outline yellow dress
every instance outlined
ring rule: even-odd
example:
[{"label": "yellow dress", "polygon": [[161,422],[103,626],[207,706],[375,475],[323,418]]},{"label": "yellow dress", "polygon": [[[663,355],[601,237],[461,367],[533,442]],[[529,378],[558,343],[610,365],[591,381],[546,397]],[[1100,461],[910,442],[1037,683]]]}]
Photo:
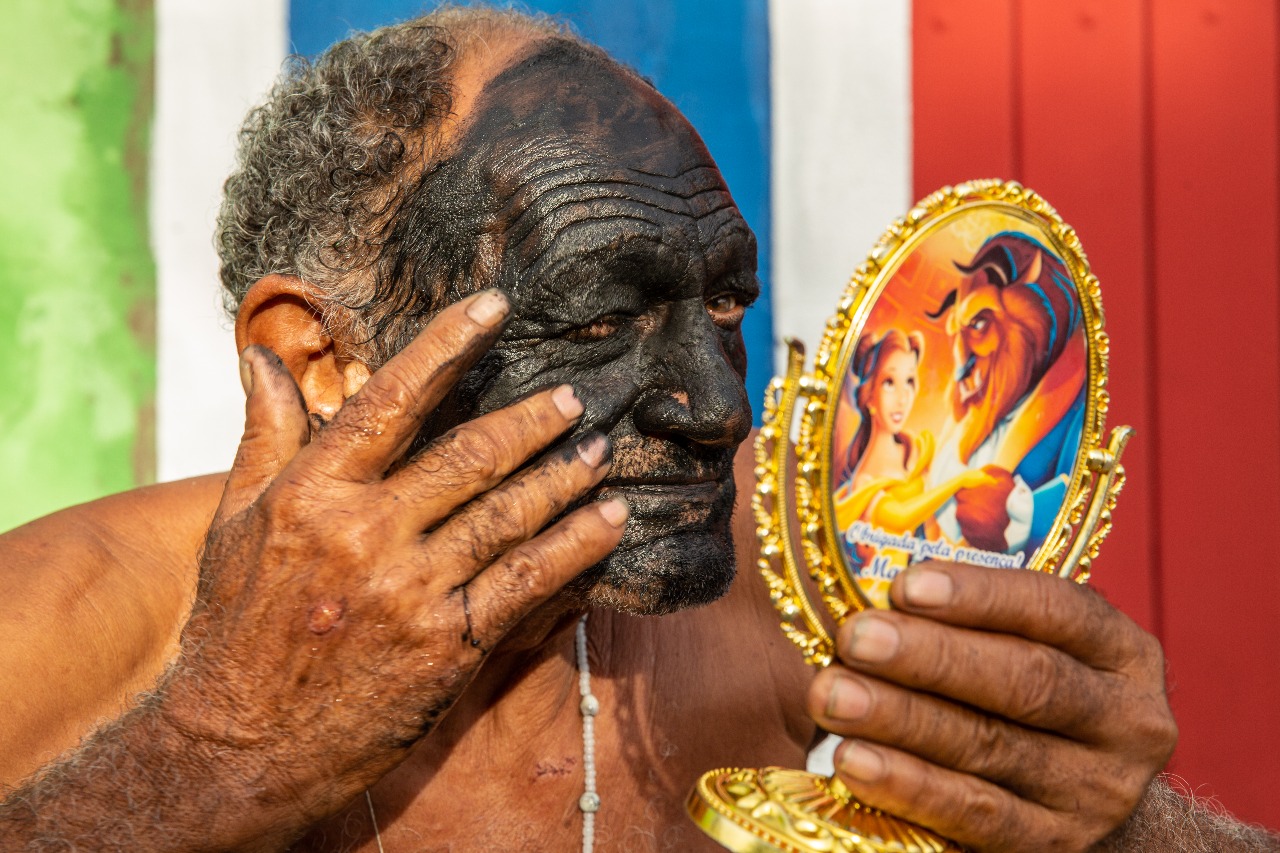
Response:
[{"label": "yellow dress", "polygon": [[[925,478],[934,455],[934,440],[931,432],[925,431],[916,439],[916,459],[908,472],[902,477],[880,477],[856,490],[852,488],[853,476],[833,494],[835,518],[842,543],[846,532],[855,522],[863,521],[885,533],[893,535],[910,535],[936,508],[925,493]],[[848,563],[859,587],[873,605],[882,608],[888,607],[888,591],[893,578],[909,564],[910,552],[891,547],[875,548],[869,545],[845,544],[848,553]]]}]

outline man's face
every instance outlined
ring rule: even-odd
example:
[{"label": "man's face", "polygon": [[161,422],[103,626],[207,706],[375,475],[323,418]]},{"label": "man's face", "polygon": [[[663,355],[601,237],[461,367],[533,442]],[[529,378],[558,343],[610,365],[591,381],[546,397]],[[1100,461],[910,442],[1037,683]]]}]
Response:
[{"label": "man's face", "polygon": [[587,409],[579,429],[608,432],[615,459],[603,488],[623,494],[631,505],[631,520],[620,548],[583,580],[593,603],[653,614],[712,600],[725,592],[734,573],[730,521],[734,497],[732,455],[750,428],[750,408],[744,392],[745,352],[739,328],[743,310],[757,295],[755,241],[702,142],[685,119],[650,87],[607,60],[572,45],[552,41],[486,84],[448,159],[420,184],[421,206],[407,214],[435,220],[425,227],[451,229],[477,248],[465,264],[474,287],[496,285],[512,296],[517,311],[496,348],[458,388],[452,420],[491,411],[534,391],[565,382],[573,384]]}]

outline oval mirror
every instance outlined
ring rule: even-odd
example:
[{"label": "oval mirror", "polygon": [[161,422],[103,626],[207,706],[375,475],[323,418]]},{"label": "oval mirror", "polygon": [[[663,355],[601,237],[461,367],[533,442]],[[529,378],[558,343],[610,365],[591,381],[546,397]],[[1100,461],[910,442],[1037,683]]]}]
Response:
[{"label": "oval mirror", "polygon": [[875,607],[887,607],[889,583],[909,563],[930,557],[1004,568],[1043,568],[1060,560],[1058,530],[1082,488],[1088,453],[1081,452],[1085,437],[1101,434],[1105,361],[1098,337],[1102,322],[1095,286],[1078,245],[1046,211],[1011,202],[1006,187],[1002,200],[971,192],[920,220],[918,229],[894,249],[869,281],[855,285],[864,295],[848,317],[838,317],[839,339],[819,451],[823,455],[820,518],[854,595]]},{"label": "oval mirror", "polygon": [[[807,374],[803,346],[790,340],[786,375],[771,382],[755,448],[757,488],[752,502],[761,544],[759,567],[780,615],[782,630],[814,665],[826,666],[834,655],[831,629],[859,609],[887,606],[892,578],[913,562],[937,558],[991,567],[1054,572],[1083,582],[1111,523],[1111,512],[1125,476],[1118,460],[1131,431],[1119,426],[1104,443],[1108,345],[1099,290],[1075,233],[1041,197],[1016,183],[986,180],[944,188],[895,221],[851,278]],[[732,850],[831,851],[940,853],[958,849],[943,838],[857,802],[837,779],[777,768],[715,770],[703,775],[689,798],[688,811],[704,830]]]}]

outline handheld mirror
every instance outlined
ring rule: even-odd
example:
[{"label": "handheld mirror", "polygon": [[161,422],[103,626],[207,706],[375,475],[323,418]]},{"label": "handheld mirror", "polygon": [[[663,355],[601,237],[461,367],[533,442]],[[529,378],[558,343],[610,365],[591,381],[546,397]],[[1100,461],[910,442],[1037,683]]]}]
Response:
[{"label": "handheld mirror", "polygon": [[[756,450],[757,489],[752,502],[762,549],[759,563],[786,634],[813,665],[827,666],[835,655],[831,629],[862,608],[887,606],[891,580],[914,561],[941,559],[997,568],[1045,571],[1084,582],[1104,536],[1125,474],[1117,461],[1132,431],[1122,426],[1106,436],[1108,344],[1099,289],[1075,233],[1040,196],[1016,183],[985,179],[945,188],[925,198],[893,224],[853,275],[825,331],[811,372],[805,373],[803,345],[789,340],[787,373],[770,384]],[[782,768],[712,771],[701,778],[688,803],[695,822],[729,849],[746,851],[941,851],[956,848],[943,838],[856,802],[838,780]],[[797,408],[800,416],[795,441],[791,439]]]}]

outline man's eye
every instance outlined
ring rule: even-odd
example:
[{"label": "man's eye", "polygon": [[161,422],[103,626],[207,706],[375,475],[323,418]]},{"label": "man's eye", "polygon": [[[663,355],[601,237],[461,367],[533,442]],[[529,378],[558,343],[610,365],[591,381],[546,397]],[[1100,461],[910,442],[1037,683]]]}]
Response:
[{"label": "man's eye", "polygon": [[738,325],[741,321],[745,310],[745,302],[737,296],[732,294],[723,294],[707,300],[705,304],[709,314],[717,325],[733,327]]},{"label": "man's eye", "polygon": [[598,319],[587,325],[572,330],[566,333],[564,337],[573,342],[592,342],[606,339],[613,335],[622,327],[623,318],[614,315],[610,315]]}]

